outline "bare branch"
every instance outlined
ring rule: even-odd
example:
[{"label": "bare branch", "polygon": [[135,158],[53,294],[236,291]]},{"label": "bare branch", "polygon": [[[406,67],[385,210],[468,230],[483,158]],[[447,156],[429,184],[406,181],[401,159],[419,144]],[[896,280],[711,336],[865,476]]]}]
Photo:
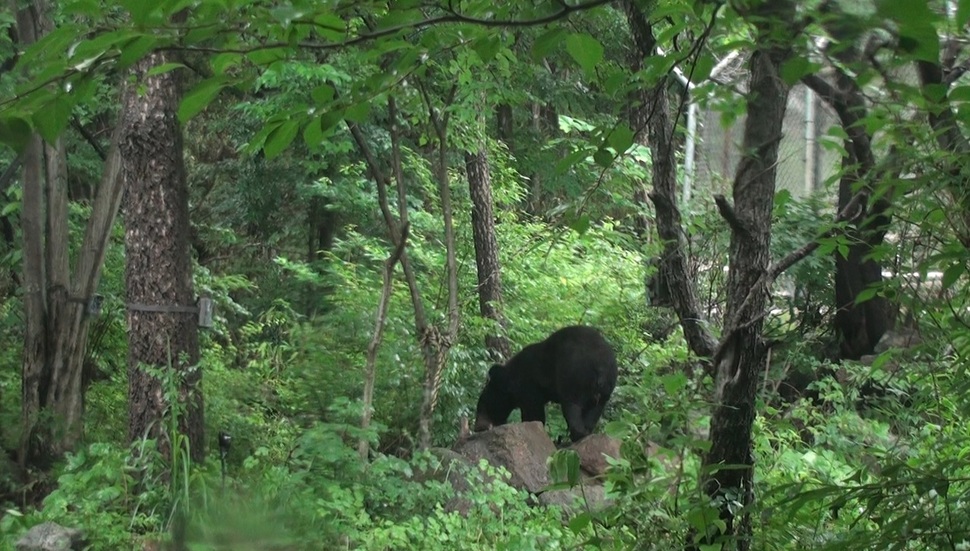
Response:
[{"label": "bare branch", "polygon": [[724,218],[733,231],[746,236],[749,233],[745,225],[737,216],[733,208],[727,200],[725,196],[721,194],[714,195],[714,199],[720,215]]}]

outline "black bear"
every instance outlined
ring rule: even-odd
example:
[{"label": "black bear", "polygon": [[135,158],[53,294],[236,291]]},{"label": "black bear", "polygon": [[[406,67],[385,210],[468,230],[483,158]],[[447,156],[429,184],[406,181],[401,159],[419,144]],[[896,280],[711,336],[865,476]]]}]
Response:
[{"label": "black bear", "polygon": [[545,403],[552,402],[560,404],[573,442],[578,441],[593,431],[615,386],[617,378],[617,366],[614,350],[598,330],[587,326],[569,326],[552,333],[546,340],[526,346],[504,365],[497,364],[492,366],[478,402],[474,430],[478,432],[506,423],[512,411],[520,407],[522,421],[539,421],[545,423]]}]

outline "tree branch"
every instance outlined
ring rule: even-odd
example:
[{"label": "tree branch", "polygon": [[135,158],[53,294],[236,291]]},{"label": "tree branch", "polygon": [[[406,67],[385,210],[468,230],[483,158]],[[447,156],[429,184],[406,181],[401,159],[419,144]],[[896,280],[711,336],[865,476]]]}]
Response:
[{"label": "tree branch", "polygon": [[721,194],[716,194],[713,196],[720,215],[724,218],[733,231],[743,235],[749,234],[749,232],[744,224],[737,216],[733,208],[727,200],[725,196]]}]

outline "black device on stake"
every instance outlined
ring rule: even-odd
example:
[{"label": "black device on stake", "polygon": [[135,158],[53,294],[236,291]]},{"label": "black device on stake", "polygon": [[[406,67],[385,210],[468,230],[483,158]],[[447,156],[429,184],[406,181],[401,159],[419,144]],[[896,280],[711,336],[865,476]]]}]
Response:
[{"label": "black device on stake", "polygon": [[231,447],[232,437],[226,432],[220,431],[218,435],[218,444],[220,452],[220,457],[222,473],[222,487],[224,491],[227,472],[227,467],[226,460]]}]

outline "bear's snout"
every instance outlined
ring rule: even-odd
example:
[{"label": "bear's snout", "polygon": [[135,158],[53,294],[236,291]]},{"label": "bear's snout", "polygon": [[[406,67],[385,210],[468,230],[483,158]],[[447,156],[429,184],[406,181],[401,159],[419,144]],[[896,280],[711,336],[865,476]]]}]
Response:
[{"label": "bear's snout", "polygon": [[481,415],[476,417],[476,419],[473,430],[475,432],[481,432],[492,429],[493,425],[492,421],[486,417]]}]

